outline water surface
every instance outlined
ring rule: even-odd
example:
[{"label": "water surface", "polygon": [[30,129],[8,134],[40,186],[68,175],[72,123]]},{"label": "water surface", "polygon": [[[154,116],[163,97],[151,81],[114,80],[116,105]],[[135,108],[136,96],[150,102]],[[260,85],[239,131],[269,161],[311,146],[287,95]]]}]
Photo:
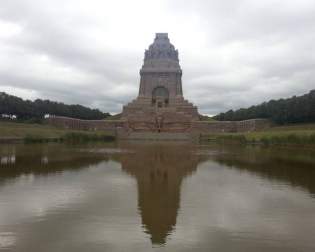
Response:
[{"label": "water surface", "polygon": [[155,142],[123,142],[112,144],[69,145],[56,144],[12,145],[0,145],[0,250],[7,251],[171,251],[315,251],[315,152],[311,150],[265,148],[211,145],[197,145],[185,143]]}]

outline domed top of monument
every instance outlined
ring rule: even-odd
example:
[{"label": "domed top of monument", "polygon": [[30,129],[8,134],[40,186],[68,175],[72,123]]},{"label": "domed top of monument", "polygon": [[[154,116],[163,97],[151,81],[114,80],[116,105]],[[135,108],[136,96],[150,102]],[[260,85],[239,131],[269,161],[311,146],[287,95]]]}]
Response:
[{"label": "domed top of monument", "polygon": [[170,42],[169,38],[168,37],[168,33],[156,33],[156,35],[153,44],[150,45],[148,50],[145,51],[145,59],[143,60],[162,59],[166,59],[173,60],[178,62],[179,61],[178,56],[178,52],[175,48]]},{"label": "domed top of monument", "polygon": [[[160,133],[165,122],[170,132],[185,132],[191,129],[191,121],[195,120],[199,120],[199,115],[196,107],[191,103],[184,99],[182,87],[182,71],[179,63],[178,52],[170,42],[167,33],[156,33],[154,41],[145,52],[143,64],[140,70],[140,83],[138,97],[134,101],[123,107],[122,118],[132,123],[127,127],[133,127],[134,130],[147,131],[157,130]],[[157,240],[162,241],[162,235]]]},{"label": "domed top of monument", "polygon": [[171,44],[167,33],[156,33],[154,41],[145,52],[144,63],[139,73],[150,72],[174,72],[181,73],[181,69],[179,63],[178,54],[178,50],[175,49],[174,45]]}]

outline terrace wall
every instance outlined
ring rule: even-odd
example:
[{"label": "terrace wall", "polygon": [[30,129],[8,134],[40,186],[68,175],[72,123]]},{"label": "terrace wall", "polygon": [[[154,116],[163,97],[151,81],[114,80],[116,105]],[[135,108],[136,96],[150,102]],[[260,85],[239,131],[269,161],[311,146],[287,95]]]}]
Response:
[{"label": "terrace wall", "polygon": [[[270,121],[266,119],[250,119],[252,120],[236,121],[213,121],[209,122],[205,121],[190,121],[190,126],[183,132],[190,133],[206,134],[217,133],[248,132],[262,130],[266,129],[270,127]],[[130,122],[123,120],[84,120],[66,117],[58,116],[51,116],[45,119],[47,123],[56,127],[74,130],[102,131],[117,132],[123,132],[123,134],[129,134],[135,131],[131,126]],[[173,132],[173,131],[165,129],[161,131],[165,132]],[[157,132],[155,130],[151,130],[153,132]]]}]

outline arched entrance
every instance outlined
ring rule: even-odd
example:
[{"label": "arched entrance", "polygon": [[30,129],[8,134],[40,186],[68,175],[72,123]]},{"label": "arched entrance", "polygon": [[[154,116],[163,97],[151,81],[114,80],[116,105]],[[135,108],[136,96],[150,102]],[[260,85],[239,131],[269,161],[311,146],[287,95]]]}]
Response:
[{"label": "arched entrance", "polygon": [[169,99],[169,94],[168,89],[162,86],[157,86],[159,87],[154,88],[152,92],[152,105],[156,106],[158,108],[166,107],[168,105]]}]

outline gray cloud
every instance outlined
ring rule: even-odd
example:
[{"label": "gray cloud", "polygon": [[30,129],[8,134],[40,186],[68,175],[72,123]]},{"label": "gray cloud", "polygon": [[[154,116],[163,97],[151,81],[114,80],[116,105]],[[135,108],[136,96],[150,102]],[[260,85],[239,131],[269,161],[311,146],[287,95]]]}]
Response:
[{"label": "gray cloud", "polygon": [[313,0],[287,1],[273,0],[263,1],[242,0],[233,2],[225,0],[217,1],[162,1],[158,4],[153,2],[140,0],[133,3],[122,0],[111,3],[96,1],[64,1],[2,0],[0,11],[0,90],[9,91],[13,94],[20,94],[22,89],[24,98],[45,98],[70,103],[76,103],[99,108],[104,111],[120,112],[122,105],[136,97],[139,83],[139,72],[142,62],[144,49],[151,43],[155,32],[164,31],[168,32],[172,42],[179,49],[182,68],[184,72],[183,81],[185,96],[197,105],[202,113],[215,114],[229,109],[250,106],[270,99],[302,94],[314,88],[315,66],[314,44],[315,36],[315,4]]}]

